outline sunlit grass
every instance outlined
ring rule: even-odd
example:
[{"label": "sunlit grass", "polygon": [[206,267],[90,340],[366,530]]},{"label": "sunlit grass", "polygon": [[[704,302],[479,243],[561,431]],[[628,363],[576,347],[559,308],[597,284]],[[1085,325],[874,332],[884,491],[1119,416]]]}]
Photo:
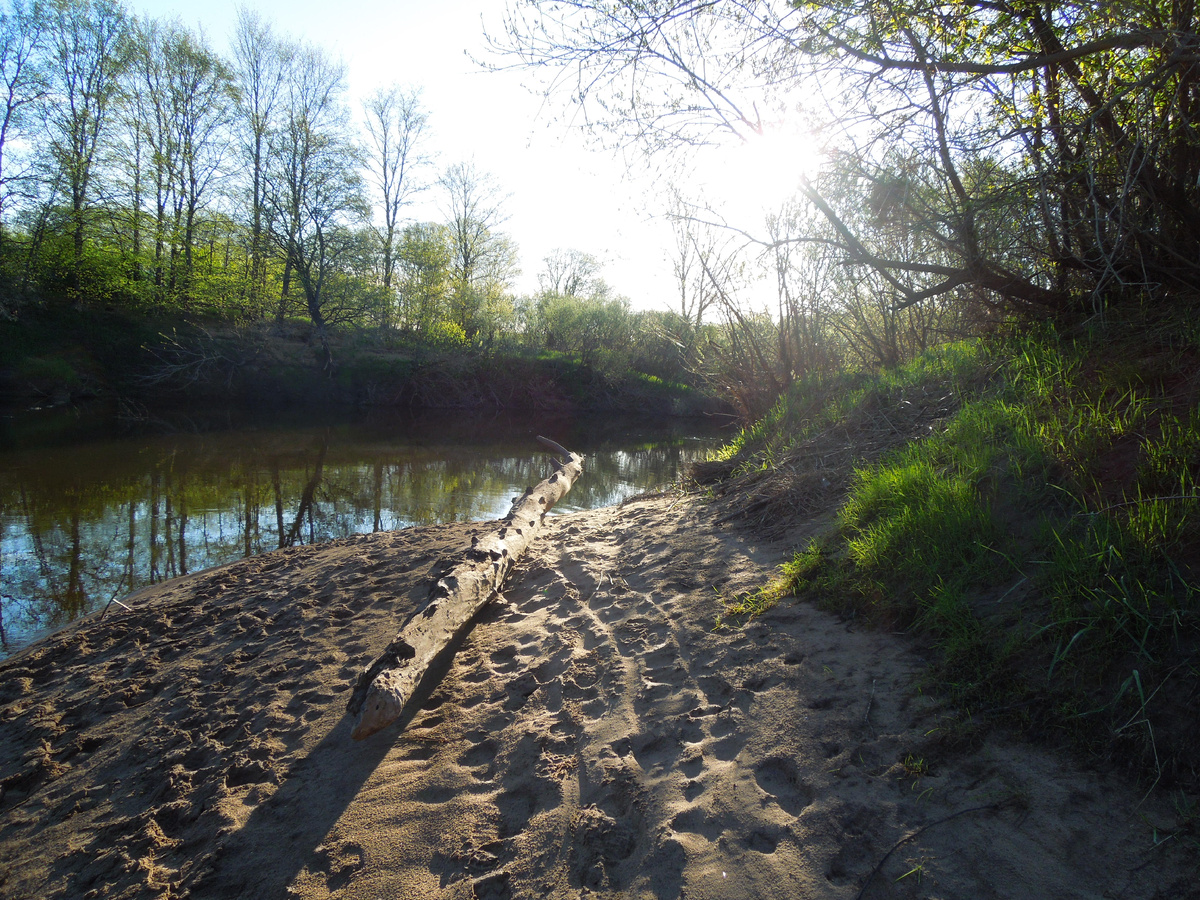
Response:
[{"label": "sunlit grass", "polygon": [[[1171,679],[1200,690],[1200,627],[1196,578],[1200,406],[1181,407],[1164,387],[1189,378],[1195,346],[1164,353],[1100,333],[1066,340],[1047,330],[1002,342],[953,344],[886,375],[825,380],[813,393],[802,383],[727,452],[743,468],[772,467],[795,446],[823,429],[846,429],[869,416],[900,416],[907,401],[939,392],[954,393],[954,411],[923,437],[855,469],[832,531],[794,554],[765,595],[807,594],[824,605],[888,628],[906,628],[932,640],[938,651],[934,671],[943,689],[964,709],[1008,711],[1020,725],[1073,737],[1094,748],[1118,746],[1160,776],[1191,749],[1164,746],[1171,713],[1162,688]],[[1153,368],[1137,363],[1138,355],[1152,354]]]}]

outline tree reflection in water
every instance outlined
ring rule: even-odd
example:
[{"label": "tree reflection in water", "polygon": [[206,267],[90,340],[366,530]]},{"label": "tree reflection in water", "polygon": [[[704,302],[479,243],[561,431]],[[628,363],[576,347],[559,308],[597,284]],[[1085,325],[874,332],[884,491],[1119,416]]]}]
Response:
[{"label": "tree reflection in water", "polygon": [[[512,498],[547,474],[547,458],[522,422],[457,416],[451,418],[399,419],[304,428],[259,428],[72,442],[68,447],[28,447],[0,454],[0,655],[10,653],[39,633],[53,629],[148,584],[272,549],[415,525],[494,518],[507,512]],[[587,423],[551,422],[544,426],[557,440],[587,456],[586,473],[555,513],[598,507],[671,483],[685,464],[722,440],[713,423],[685,420],[652,423],[590,419]],[[28,443],[5,433],[6,445]]]}]

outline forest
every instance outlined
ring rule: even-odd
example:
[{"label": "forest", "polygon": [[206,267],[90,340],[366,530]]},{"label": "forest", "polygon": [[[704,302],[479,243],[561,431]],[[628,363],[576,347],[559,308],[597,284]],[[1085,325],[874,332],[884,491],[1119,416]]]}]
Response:
[{"label": "forest", "polygon": [[[563,247],[546,257],[532,297],[513,293],[518,264],[516,238],[503,230],[506,198],[495,175],[471,161],[438,167],[427,147],[431,120],[418,86],[386,86],[353,105],[348,98],[346,68],[321,48],[283,36],[249,7],[240,10],[229,56],[218,54],[205,36],[178,23],[137,17],[112,0],[13,0],[0,18],[0,61],[4,82],[0,128],[0,335],[4,380],[14,396],[47,403],[104,392],[139,398],[165,386],[182,389],[233,381],[239,368],[260,375],[264,346],[276,368],[297,367],[354,382],[353,399],[369,402],[398,393],[415,405],[472,405],[481,399],[438,376],[414,386],[409,374],[424,361],[544,355],[555,366],[575,364],[599,394],[627,375],[642,389],[662,381],[696,383],[703,308],[638,313],[603,281],[601,261],[584,250]],[[434,197],[443,219],[423,222],[409,216],[416,196]],[[535,391],[531,403],[553,403]]]},{"label": "forest", "polygon": [[[779,205],[759,221],[730,221],[674,175],[666,215],[675,227],[671,295],[637,311],[604,282],[602,262],[585,249],[561,248],[544,259],[534,295],[516,296],[517,236],[504,232],[505,199],[496,176],[470,161],[437,167],[426,150],[431,121],[418,86],[385,86],[351,105],[344,66],[320,48],[286,36],[247,7],[238,14],[228,56],[180,22],[145,19],[112,0],[14,2],[2,13],[0,149],[0,324],[5,381],[17,394],[68,397],[137,367],[115,390],[135,395],[151,386],[228,382],[273,342],[273,363],[301,361],[332,378],[342,369],[398,364],[402,383],[416,360],[556,356],[577,363],[610,393],[651,378],[705,389],[749,420],[764,413],[794,380],[814,373],[894,366],[933,346],[1018,320],[1080,321],[1116,302],[1149,302],[1195,288],[1197,163],[1190,11],[1151,4],[1130,15],[1105,5],[1044,10],[1001,4],[568,3],[514,3],[483,64],[541,74],[547,96],[581,108],[595,140],[660,159],[703,152],[708,144],[768,141],[786,120],[802,117],[823,157],[818,171],[779,171]],[[97,313],[143,324],[116,366],[61,352],[73,324],[82,322],[93,357]],[[406,391],[356,370],[356,400],[393,396],[424,405],[480,403],[479,391],[442,390],[438,378]],[[414,197],[437,195],[441,221],[409,219]]]}]

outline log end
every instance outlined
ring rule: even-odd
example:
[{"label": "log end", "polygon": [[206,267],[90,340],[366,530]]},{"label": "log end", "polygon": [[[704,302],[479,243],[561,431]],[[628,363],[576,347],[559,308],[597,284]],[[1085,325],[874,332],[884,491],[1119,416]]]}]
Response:
[{"label": "log end", "polygon": [[376,733],[394,722],[400,717],[406,699],[393,673],[385,672],[376,677],[372,683],[360,708],[357,720],[351,735],[354,740],[360,741]]}]

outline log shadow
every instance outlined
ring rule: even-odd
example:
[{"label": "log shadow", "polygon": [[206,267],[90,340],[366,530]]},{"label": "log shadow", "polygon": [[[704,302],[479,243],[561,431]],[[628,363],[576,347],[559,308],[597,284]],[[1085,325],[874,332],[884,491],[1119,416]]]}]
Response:
[{"label": "log shadow", "polygon": [[231,832],[210,856],[210,863],[189,886],[192,896],[246,900],[282,900],[289,896],[288,887],[305,868],[315,872],[328,866],[323,846],[327,836],[385,757],[404,739],[404,732],[441,683],[474,623],[434,660],[396,723],[361,743],[350,739],[354,719],[346,714],[307,756],[294,763],[274,796],[254,809],[241,829]]}]

